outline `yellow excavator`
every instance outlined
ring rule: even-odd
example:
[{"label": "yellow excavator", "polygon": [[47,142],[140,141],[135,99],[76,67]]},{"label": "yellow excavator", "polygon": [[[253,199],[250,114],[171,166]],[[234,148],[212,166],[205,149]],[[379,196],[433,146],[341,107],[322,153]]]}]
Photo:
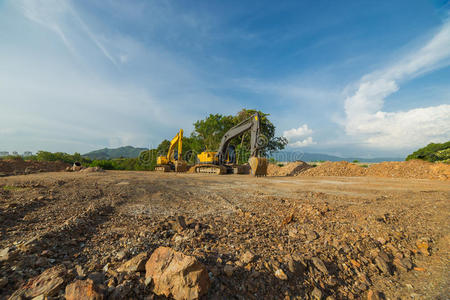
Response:
[{"label": "yellow excavator", "polygon": [[157,157],[157,164],[154,171],[164,172],[168,172],[172,171],[179,172],[186,172],[188,168],[186,162],[182,160],[182,149],[183,131],[184,130],[180,129],[179,133],[171,140],[167,155],[165,156],[161,156]]},{"label": "yellow excavator", "polygon": [[263,157],[260,157],[260,151],[262,147],[266,146],[266,142],[265,138],[261,133],[261,123],[259,113],[255,113],[254,115],[235,126],[226,132],[222,138],[221,143],[217,152],[207,151],[201,153],[197,155],[197,164],[190,169],[190,172],[197,173],[207,173],[224,174],[231,173],[240,174],[247,173],[248,168],[244,165],[240,165],[236,164],[234,149],[234,147],[230,146],[230,141],[234,138],[241,135],[247,131],[251,131],[250,145],[251,149],[249,162],[250,170],[250,174],[254,176],[267,176],[267,159]]}]

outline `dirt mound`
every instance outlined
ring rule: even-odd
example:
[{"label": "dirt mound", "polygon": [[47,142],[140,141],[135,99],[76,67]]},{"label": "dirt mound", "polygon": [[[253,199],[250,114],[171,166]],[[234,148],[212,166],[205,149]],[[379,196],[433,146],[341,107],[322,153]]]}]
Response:
[{"label": "dirt mound", "polygon": [[32,173],[45,172],[51,172],[62,171],[66,169],[70,165],[66,163],[58,161],[50,162],[26,161],[19,159],[15,159],[11,160],[0,160],[0,176],[17,175],[28,174]]},{"label": "dirt mound", "polygon": [[441,163],[434,163],[418,160],[409,160],[411,161],[395,162],[384,162],[372,165],[367,170],[367,176],[384,177],[408,178],[425,179],[441,179],[443,180],[450,179],[450,165]]},{"label": "dirt mound", "polygon": [[268,167],[267,172],[267,176],[295,176],[302,172],[303,172],[308,169],[312,168],[312,166],[311,166],[305,162],[301,161],[297,161],[295,162],[291,162],[286,165],[281,167],[275,164],[269,164]]},{"label": "dirt mound", "polygon": [[325,162],[314,168],[301,173],[301,175],[310,176],[347,176],[351,177],[356,176],[365,176],[367,172],[367,169],[346,161],[341,161],[339,162]]},{"label": "dirt mound", "polygon": [[383,177],[400,178],[431,179],[437,179],[446,180],[450,179],[450,165],[441,163],[432,163],[419,160],[410,160],[412,161],[392,162],[385,162],[369,165],[371,166],[365,168],[345,161],[337,162],[326,162],[314,168],[301,173],[298,175],[311,176],[345,176],[349,177],[360,176]]}]

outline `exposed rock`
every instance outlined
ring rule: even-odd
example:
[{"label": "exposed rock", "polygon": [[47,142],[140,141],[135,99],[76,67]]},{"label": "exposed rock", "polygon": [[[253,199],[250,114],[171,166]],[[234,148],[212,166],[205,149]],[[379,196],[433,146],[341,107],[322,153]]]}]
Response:
[{"label": "exposed rock", "polygon": [[247,251],[242,255],[240,260],[245,264],[249,264],[248,263],[252,262],[255,256],[252,252],[248,251]]},{"label": "exposed rock", "polygon": [[135,272],[144,272],[145,270],[145,265],[148,257],[148,253],[146,252],[142,252],[136,256],[121,265],[117,270],[119,272],[130,272],[128,273]]},{"label": "exposed rock", "polygon": [[31,279],[24,285],[12,294],[11,299],[20,299],[20,297],[33,298],[42,294],[47,296],[51,296],[57,293],[62,286],[64,282],[64,277],[66,270],[63,265],[59,265],[48,269],[39,275]]},{"label": "exposed rock", "polygon": [[151,277],[153,281],[153,292],[159,295],[171,296],[175,299],[197,299],[208,292],[210,284],[208,273],[205,267],[194,258],[175,251],[168,247],[161,247],[155,250],[146,264],[146,278]]},{"label": "exposed rock", "polygon": [[104,299],[104,295],[102,290],[96,286],[92,279],[85,280],[78,280],[66,286],[65,293],[65,300],[100,300]]}]

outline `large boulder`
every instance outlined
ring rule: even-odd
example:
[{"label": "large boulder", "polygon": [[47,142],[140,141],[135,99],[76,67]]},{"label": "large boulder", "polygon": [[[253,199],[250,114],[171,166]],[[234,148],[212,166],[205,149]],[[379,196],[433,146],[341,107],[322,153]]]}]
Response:
[{"label": "large boulder", "polygon": [[65,293],[65,300],[104,300],[104,294],[102,290],[96,286],[93,280],[88,279],[86,280],[77,280],[70,284],[66,286]]},{"label": "large boulder", "polygon": [[159,295],[170,296],[177,300],[186,299],[198,299],[203,295],[207,293],[210,283],[208,273],[204,265],[197,261],[195,257],[185,255],[168,247],[161,247],[155,250],[146,264],[146,280],[152,279],[153,285],[153,292]]}]

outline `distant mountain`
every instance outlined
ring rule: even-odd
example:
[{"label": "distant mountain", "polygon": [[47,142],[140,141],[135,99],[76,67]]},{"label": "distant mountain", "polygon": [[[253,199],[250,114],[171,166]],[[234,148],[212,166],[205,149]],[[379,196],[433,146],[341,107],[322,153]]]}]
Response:
[{"label": "distant mountain", "polygon": [[403,158],[381,157],[377,158],[361,158],[353,157],[347,158],[325,154],[317,153],[307,153],[297,152],[282,151],[272,154],[272,157],[279,161],[293,161],[300,160],[309,162],[314,161],[347,161],[351,162],[355,160],[362,162],[372,162],[393,161],[402,161],[405,159]]},{"label": "distant mountain", "polygon": [[98,150],[93,151],[82,155],[91,159],[97,159],[97,160],[101,159],[122,158],[120,157],[127,158],[133,158],[138,157],[141,151],[148,150],[145,148],[137,148],[130,146],[123,146],[125,147],[121,147],[113,149],[106,148]]}]

